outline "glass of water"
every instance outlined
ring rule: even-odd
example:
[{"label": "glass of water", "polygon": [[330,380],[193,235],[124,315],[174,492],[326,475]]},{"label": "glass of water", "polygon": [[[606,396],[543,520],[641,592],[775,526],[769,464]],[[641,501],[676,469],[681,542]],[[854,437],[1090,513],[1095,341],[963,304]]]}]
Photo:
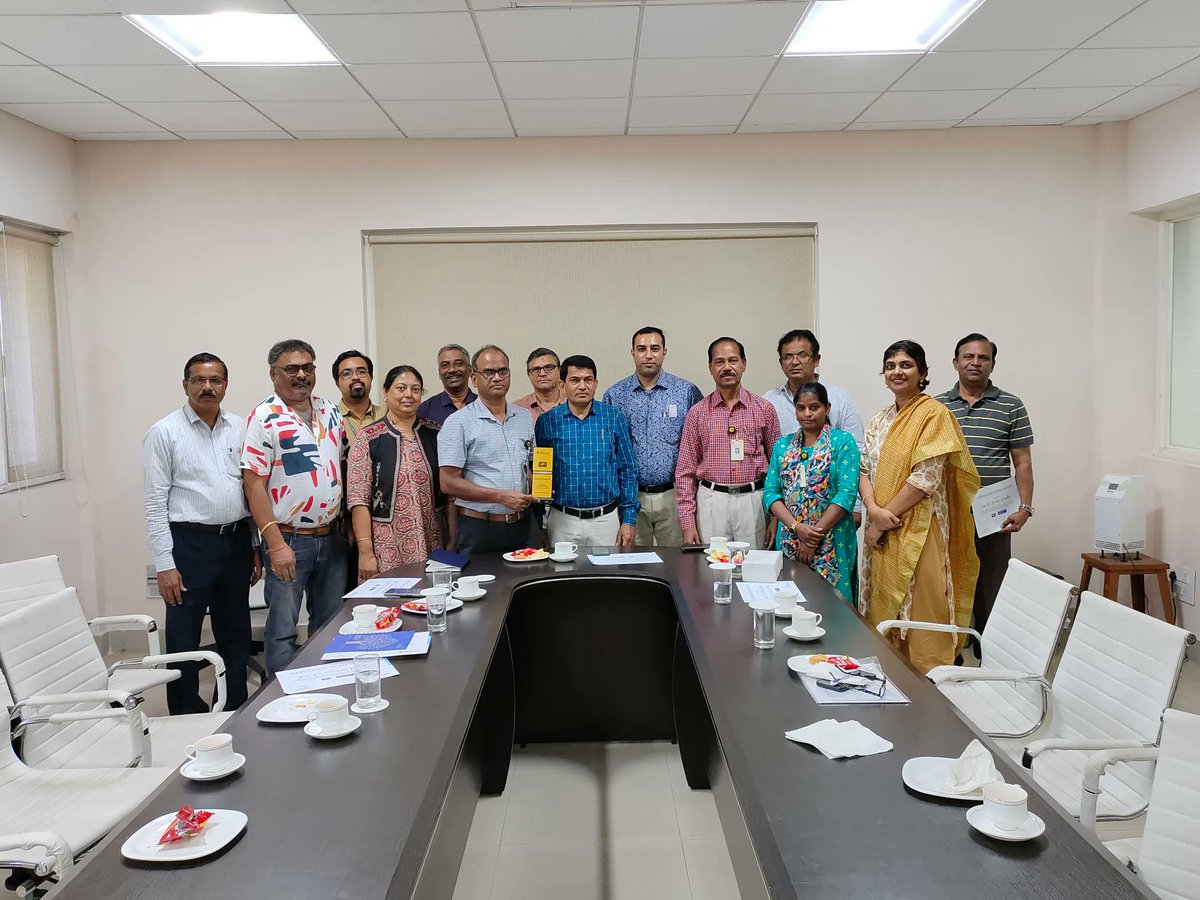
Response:
[{"label": "glass of water", "polygon": [[714,563],[709,566],[714,576],[714,600],[716,604],[730,604],[732,595],[732,579],[734,568],[733,563]]},{"label": "glass of water", "polygon": [[363,712],[371,711],[382,705],[380,667],[379,656],[363,654],[354,657],[356,707]]},{"label": "glass of water", "polygon": [[732,541],[727,544],[730,557],[730,561],[734,566],[733,579],[742,579],[742,565],[750,548],[750,544],[746,542],[738,542]]},{"label": "glass of water", "polygon": [[749,606],[753,614],[753,639],[754,647],[758,649],[772,649],[775,645],[775,612],[778,608],[779,604],[774,601],[753,601]]},{"label": "glass of water", "polygon": [[448,594],[452,589],[453,581],[461,574],[461,570],[454,568],[449,568],[432,571],[430,574],[431,585],[435,588],[445,588]]},{"label": "glass of water", "polygon": [[428,631],[432,633],[439,633],[447,631],[447,605],[448,589],[439,587],[422,590],[427,608],[427,623]]}]

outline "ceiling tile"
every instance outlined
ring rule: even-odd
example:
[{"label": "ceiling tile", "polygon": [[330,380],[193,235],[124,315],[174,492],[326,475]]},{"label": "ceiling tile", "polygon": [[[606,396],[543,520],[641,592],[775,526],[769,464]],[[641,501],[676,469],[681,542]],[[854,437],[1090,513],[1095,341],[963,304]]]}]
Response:
[{"label": "ceiling tile", "polygon": [[1115,116],[1130,118],[1160,106],[1194,90],[1194,86],[1179,86],[1167,85],[1137,87],[1103,105],[1087,110],[1088,116],[1110,117]]},{"label": "ceiling tile", "polygon": [[1200,85],[1200,58],[1197,58],[1166,73],[1151,81],[1150,85]]},{"label": "ceiling tile", "polygon": [[255,103],[260,112],[288,131],[303,130],[322,130],[339,131],[362,130],[387,130],[394,127],[377,103],[371,100],[357,101],[266,102]]},{"label": "ceiling tile", "polygon": [[930,90],[1012,88],[1057,59],[1062,53],[1056,50],[1018,51],[938,52],[928,54],[913,66],[893,87],[899,90]]},{"label": "ceiling tile", "polygon": [[205,73],[225,85],[240,97],[248,101],[312,101],[367,100],[367,95],[342,66],[321,65],[317,66],[213,66],[202,69]]},{"label": "ceiling tile", "polygon": [[343,63],[482,62],[484,57],[470,14],[458,13],[396,14],[392,15],[315,15],[307,17],[307,21],[328,44]]},{"label": "ceiling tile", "polygon": [[393,128],[389,130],[346,130],[306,131],[298,130],[291,133],[298,139],[403,139],[404,135],[397,129]]},{"label": "ceiling tile", "polygon": [[627,133],[631,135],[691,135],[714,134],[733,134],[737,126],[653,126],[635,127],[631,126]]},{"label": "ceiling tile", "polygon": [[1082,116],[1071,120],[1065,124],[1070,127],[1102,124],[1114,122],[1122,122],[1128,120],[1124,117],[1088,116]]},{"label": "ceiling tile", "polygon": [[915,63],[917,56],[904,54],[875,56],[839,56],[784,57],[779,63],[763,90],[764,93],[805,93],[883,91]]},{"label": "ceiling tile", "polygon": [[519,129],[518,134],[521,138],[544,137],[570,137],[593,136],[621,136],[625,133],[622,126],[598,126],[587,128],[570,128],[538,127]]},{"label": "ceiling tile", "polygon": [[39,65],[36,61],[0,43],[0,66],[22,66]]},{"label": "ceiling tile", "polygon": [[0,15],[19,14],[23,13],[44,15],[53,14],[84,14],[88,13],[111,14],[116,10],[105,0],[0,0]]},{"label": "ceiling tile", "polygon": [[1137,86],[1168,71],[1200,54],[1200,50],[1189,48],[1080,49],[1070,52],[1026,82],[1022,87]]},{"label": "ceiling tile", "polygon": [[784,48],[808,4],[803,2],[763,2],[759,3],[709,4],[683,6],[664,5],[646,6],[638,54],[641,58],[674,57],[777,56]]},{"label": "ceiling tile", "polygon": [[1064,118],[1060,116],[1054,117],[1032,118],[996,118],[972,117],[959,123],[959,127],[1002,127],[1025,126],[1056,126],[1064,123]]},{"label": "ceiling tile", "polygon": [[1192,0],[1149,0],[1087,42],[1086,47],[1149,47],[1200,46],[1200,4]]},{"label": "ceiling tile", "polygon": [[508,105],[518,133],[536,129],[573,129],[614,128],[624,129],[628,100],[623,99],[562,99],[518,100],[510,101]]},{"label": "ceiling tile", "polygon": [[406,133],[409,138],[420,139],[453,139],[466,138],[470,139],[483,138],[513,138],[514,134],[510,128],[502,129],[445,130],[437,129],[415,129]]},{"label": "ceiling tile", "polygon": [[154,129],[154,125],[138,115],[113,103],[36,103],[4,105],[0,109],[56,132],[66,133],[147,131]]},{"label": "ceiling tile", "polygon": [[498,100],[452,100],[448,101],[382,101],[381,105],[406,134],[409,128],[430,130],[437,129],[453,130],[496,129],[509,128],[509,122],[502,103]]},{"label": "ceiling tile", "polygon": [[100,102],[105,99],[94,92],[47,68],[34,66],[9,66],[0,68],[0,103],[41,102],[64,102],[68,101],[91,102]]},{"label": "ceiling tile", "polygon": [[236,99],[223,87],[193,67],[185,65],[145,66],[80,66],[58,67],[58,71],[90,87],[111,99],[119,102],[138,101],[211,101]]},{"label": "ceiling tile", "polygon": [[629,119],[629,126],[735,126],[741,121],[754,97],[750,94],[741,96],[635,98],[632,103]]},{"label": "ceiling tile", "polygon": [[775,62],[772,57],[728,57],[722,58],[664,59],[639,59],[634,90],[635,96],[713,96],[757,93]]},{"label": "ceiling tile", "polygon": [[75,132],[68,133],[64,136],[77,141],[148,141],[179,140],[179,137],[166,131],[159,130],[152,132],[85,132],[81,133]]},{"label": "ceiling tile", "polygon": [[987,0],[936,47],[938,51],[983,50],[1070,49],[1090,37],[1139,4],[1141,0],[992,0]]},{"label": "ceiling tile", "polygon": [[986,118],[1036,118],[1071,117],[1081,114],[1121,93],[1125,89],[1119,88],[1065,88],[1013,89],[979,112]]},{"label": "ceiling tile", "polygon": [[297,13],[306,14],[335,13],[351,14],[370,13],[382,14],[387,13],[454,11],[466,10],[468,6],[465,0],[291,0],[291,5]]},{"label": "ceiling tile", "polygon": [[753,125],[794,125],[808,123],[818,123],[849,122],[857,116],[879,95],[875,92],[855,92],[851,93],[825,93],[761,95],[751,108],[746,122]]},{"label": "ceiling tile", "polygon": [[950,128],[958,123],[959,119],[945,119],[941,120],[920,120],[891,122],[887,121],[871,122],[860,120],[849,125],[846,130],[930,130]]},{"label": "ceiling tile", "polygon": [[575,8],[570,9],[505,9],[480,12],[475,15],[489,56],[494,62],[587,59],[629,59],[634,56],[639,10],[634,7]]},{"label": "ceiling tile", "polygon": [[132,14],[167,15],[184,15],[207,14],[227,11],[233,8],[240,12],[272,14],[289,14],[295,12],[289,6],[287,0],[228,0],[108,0],[109,5],[121,13]]},{"label": "ceiling tile", "polygon": [[844,130],[848,124],[848,120],[838,122],[819,122],[784,124],[755,124],[745,123],[737,129],[737,134],[767,133],[775,133],[828,132]]},{"label": "ceiling tile", "polygon": [[3,19],[3,43],[48,65],[186,64],[180,58],[119,16],[14,16]]},{"label": "ceiling tile", "polygon": [[490,67],[482,63],[445,63],[353,66],[350,71],[377,100],[443,100],[466,99],[499,99],[499,94]]},{"label": "ceiling tile", "polygon": [[179,135],[186,140],[290,140],[291,136],[285,131],[276,129],[272,131],[178,131]]},{"label": "ceiling tile", "polygon": [[961,119],[974,113],[1001,95],[1002,90],[942,90],[938,91],[889,91],[861,115],[860,121],[882,121],[929,120],[954,118]]},{"label": "ceiling tile", "polygon": [[570,61],[495,63],[496,76],[505,99],[584,98],[602,98],[627,97],[633,72],[633,60],[574,60]]},{"label": "ceiling tile", "polygon": [[128,107],[171,131],[275,131],[276,126],[248,104],[238,101],[228,101],[189,103],[147,102],[130,103]]}]

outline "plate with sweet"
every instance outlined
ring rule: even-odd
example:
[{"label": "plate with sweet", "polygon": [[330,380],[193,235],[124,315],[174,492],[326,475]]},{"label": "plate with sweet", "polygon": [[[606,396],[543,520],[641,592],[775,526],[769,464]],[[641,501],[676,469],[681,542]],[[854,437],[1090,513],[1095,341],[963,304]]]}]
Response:
[{"label": "plate with sweet", "polygon": [[856,658],[844,655],[826,654],[805,654],[789,658],[788,663],[789,668],[801,675],[806,675],[816,678],[824,678],[835,677],[847,674],[852,674],[862,666]]},{"label": "plate with sweet", "polygon": [[725,549],[709,548],[707,555],[709,562],[714,563],[729,563],[731,558],[729,551]]},{"label": "plate with sweet", "polygon": [[523,563],[537,561],[546,559],[551,555],[548,551],[542,548],[535,548],[529,547],[503,554],[503,559],[510,562],[519,563]]}]

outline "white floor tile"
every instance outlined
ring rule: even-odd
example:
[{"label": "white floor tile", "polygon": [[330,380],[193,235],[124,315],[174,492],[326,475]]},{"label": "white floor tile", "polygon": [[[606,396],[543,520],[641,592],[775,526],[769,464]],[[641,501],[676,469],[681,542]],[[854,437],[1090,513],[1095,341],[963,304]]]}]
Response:
[{"label": "white floor tile", "polygon": [[452,900],[488,900],[492,895],[492,888],[499,850],[499,845],[468,845],[464,854]]},{"label": "white floor tile", "polygon": [[677,746],[672,746],[670,750],[666,755],[668,768],[672,790],[690,790],[686,778],[682,763]]},{"label": "white floor tile", "polygon": [[492,891],[492,900],[649,900],[690,900],[691,894],[681,841],[621,841],[599,843],[592,841],[550,844],[501,845]]},{"label": "white floor tile", "polygon": [[723,840],[723,833],[716,805],[711,790],[674,790],[673,795],[680,836],[685,839],[714,839]]},{"label": "white floor tile", "polygon": [[501,839],[504,822],[507,811],[509,793],[496,796],[481,796],[478,801],[467,843],[468,847],[476,845],[498,845]]},{"label": "white floor tile", "polygon": [[692,900],[735,900],[740,896],[725,840],[709,840],[683,840],[683,848],[690,884]]}]

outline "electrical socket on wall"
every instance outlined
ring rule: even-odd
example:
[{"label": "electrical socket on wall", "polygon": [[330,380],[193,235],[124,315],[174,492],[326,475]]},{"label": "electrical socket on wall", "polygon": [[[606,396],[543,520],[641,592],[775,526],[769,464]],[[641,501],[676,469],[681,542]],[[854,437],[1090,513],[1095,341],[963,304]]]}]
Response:
[{"label": "electrical socket on wall", "polygon": [[1186,566],[1174,566],[1171,572],[1172,594],[1176,604],[1183,603],[1195,606],[1195,600],[1196,570]]}]

